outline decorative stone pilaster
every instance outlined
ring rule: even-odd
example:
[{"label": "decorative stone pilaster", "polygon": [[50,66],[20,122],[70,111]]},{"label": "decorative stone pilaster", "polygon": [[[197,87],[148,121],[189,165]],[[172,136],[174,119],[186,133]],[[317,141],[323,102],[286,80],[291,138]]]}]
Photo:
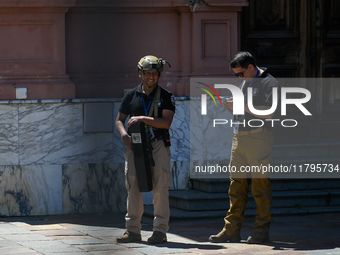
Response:
[{"label": "decorative stone pilaster", "polygon": [[16,89],[12,86],[27,88],[27,99],[42,99],[71,98],[75,98],[75,86],[70,80],[66,73],[65,48],[65,14],[71,6],[75,5],[76,0],[33,0],[13,1],[8,0],[6,1],[0,1],[0,32],[1,36],[0,45],[0,74],[2,78],[0,81],[0,99],[16,99]]}]

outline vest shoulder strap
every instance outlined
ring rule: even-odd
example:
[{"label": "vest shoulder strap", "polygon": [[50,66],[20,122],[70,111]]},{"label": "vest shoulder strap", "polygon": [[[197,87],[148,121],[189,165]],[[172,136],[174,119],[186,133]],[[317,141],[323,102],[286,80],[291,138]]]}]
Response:
[{"label": "vest shoulder strap", "polygon": [[153,115],[154,117],[158,117],[158,105],[160,101],[160,90],[161,90],[159,86],[158,86],[156,90],[156,92],[151,106],[150,109],[148,116],[151,117]]}]

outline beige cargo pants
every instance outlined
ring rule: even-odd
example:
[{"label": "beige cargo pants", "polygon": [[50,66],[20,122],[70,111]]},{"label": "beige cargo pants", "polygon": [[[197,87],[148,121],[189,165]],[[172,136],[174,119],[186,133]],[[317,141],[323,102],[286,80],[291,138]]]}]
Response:
[{"label": "beige cargo pants", "polygon": [[[244,215],[248,198],[249,185],[250,183],[252,194],[256,203],[256,211],[255,222],[253,231],[256,232],[269,233],[271,218],[272,189],[270,180],[267,175],[263,175],[262,173],[253,173],[240,172],[232,174],[230,180],[229,196],[230,208],[225,219],[225,229],[229,235],[239,234],[244,219]],[[230,165],[236,167],[239,172],[242,168],[245,170],[245,166],[252,166],[269,165],[271,162],[271,155],[273,140],[272,132],[265,129],[260,132],[249,133],[249,131],[240,132],[238,135],[234,135],[232,147],[231,158]]]},{"label": "beige cargo pants", "polygon": [[[169,204],[169,194],[168,189],[171,185],[170,160],[170,147],[165,147],[163,140],[152,142],[153,152],[153,157],[155,162],[155,166],[151,168],[153,187],[153,200],[154,212],[153,231],[159,231],[163,233],[167,232],[169,227],[168,225],[170,213]],[[126,186],[128,194],[127,201],[127,213],[125,217],[127,230],[136,233],[140,233],[141,229],[141,220],[144,210],[143,197],[143,193],[139,191],[136,175],[136,167],[134,163],[134,159],[133,152],[129,149],[127,147],[124,154],[125,158],[125,168]]]}]

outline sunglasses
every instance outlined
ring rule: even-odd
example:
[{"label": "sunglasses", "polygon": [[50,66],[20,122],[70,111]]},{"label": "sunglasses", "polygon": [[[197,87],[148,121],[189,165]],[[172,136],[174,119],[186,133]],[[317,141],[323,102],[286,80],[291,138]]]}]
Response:
[{"label": "sunglasses", "polygon": [[243,72],[235,73],[233,74],[237,77],[240,78],[244,77],[244,72],[249,68],[247,67]]},{"label": "sunglasses", "polygon": [[241,73],[234,73],[235,76],[239,78],[245,77],[244,76],[244,72],[239,72]]}]

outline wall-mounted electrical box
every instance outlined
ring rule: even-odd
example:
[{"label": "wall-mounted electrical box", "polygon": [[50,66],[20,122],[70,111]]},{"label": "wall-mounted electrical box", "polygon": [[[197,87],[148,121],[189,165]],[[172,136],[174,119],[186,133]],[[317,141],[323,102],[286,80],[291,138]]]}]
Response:
[{"label": "wall-mounted electrical box", "polygon": [[16,99],[27,99],[27,88],[16,88]]}]

